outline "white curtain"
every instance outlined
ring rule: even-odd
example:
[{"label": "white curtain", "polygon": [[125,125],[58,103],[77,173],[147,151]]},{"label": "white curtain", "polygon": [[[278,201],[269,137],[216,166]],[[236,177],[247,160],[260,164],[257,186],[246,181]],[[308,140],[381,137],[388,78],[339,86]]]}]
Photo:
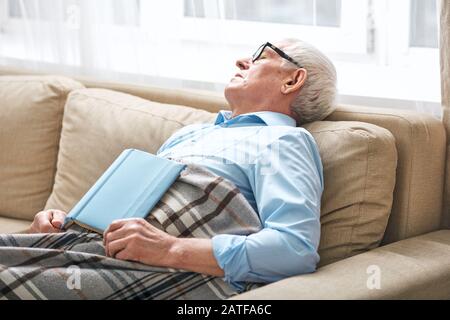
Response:
[{"label": "white curtain", "polygon": [[[129,0],[36,0],[7,0],[10,19],[5,27],[5,32],[9,37],[8,41],[2,41],[8,48],[1,48],[4,54],[20,59],[35,62],[36,66],[42,62],[57,64],[61,66],[77,66],[86,70],[93,69],[114,69],[114,59],[117,55],[126,54],[128,61],[132,61],[131,72],[137,71],[136,45],[132,43],[133,33],[121,34],[121,26],[129,26],[128,30],[132,30],[139,22],[137,1]],[[129,46],[125,48],[117,45],[119,37],[128,37]]]},{"label": "white curtain", "polygon": [[[105,80],[130,82],[177,87],[190,87],[220,91],[235,72],[234,59],[250,55],[261,43],[288,37],[300,38],[310,42],[329,55],[337,66],[342,103],[391,107],[416,110],[440,116],[439,89],[439,54],[437,48],[408,48],[408,39],[414,39],[416,45],[433,45],[436,34],[423,33],[421,28],[435,24],[429,16],[421,16],[421,0],[245,0],[172,0],[164,1],[142,0],[0,0],[0,63],[75,76],[90,76]],[[423,27],[409,30],[408,22],[414,16],[414,24]],[[414,81],[417,75],[417,65],[421,68],[421,81]]]},{"label": "white curtain", "polygon": [[[203,87],[216,90],[215,82],[222,82],[233,74],[234,59],[236,55],[235,48],[224,46],[222,42],[222,26],[216,26],[213,31],[190,21],[184,23],[183,0],[173,0],[161,2],[145,0],[0,0],[0,8],[7,8],[7,12],[0,15],[0,63],[5,64],[13,64],[35,69],[56,72],[63,72],[69,75],[86,75],[108,80],[116,80],[148,83],[159,77],[159,82],[170,86],[170,80],[179,80],[174,86],[193,85],[190,81],[210,81],[212,85],[205,84]],[[217,1],[205,1],[210,12],[221,12]],[[205,59],[211,60],[211,56],[221,57],[214,69],[206,67]],[[191,39],[184,37],[188,32],[193,35]],[[203,34],[203,39],[196,37],[199,33]],[[218,85],[220,90],[224,85]]]}]

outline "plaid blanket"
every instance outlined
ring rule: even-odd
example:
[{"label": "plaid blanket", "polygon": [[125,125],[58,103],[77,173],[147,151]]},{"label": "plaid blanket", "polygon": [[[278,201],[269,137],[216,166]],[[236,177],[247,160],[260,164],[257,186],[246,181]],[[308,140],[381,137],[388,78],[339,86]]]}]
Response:
[{"label": "plaid blanket", "polygon": [[[101,235],[74,226],[65,233],[53,234],[10,234],[0,235],[0,299],[226,299],[238,293],[221,278],[180,270],[148,266],[144,264],[106,257]],[[247,235],[261,230],[261,224],[258,216],[239,191],[232,183],[198,166],[189,164],[176,181],[146,218],[148,222],[174,236],[210,238],[215,235],[223,233]],[[250,289],[257,284],[248,284],[246,290]]]}]

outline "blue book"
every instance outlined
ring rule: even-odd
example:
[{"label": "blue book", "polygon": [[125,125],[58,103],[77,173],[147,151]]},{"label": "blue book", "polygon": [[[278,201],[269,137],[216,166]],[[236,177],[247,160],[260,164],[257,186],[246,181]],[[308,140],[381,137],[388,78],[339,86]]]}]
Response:
[{"label": "blue book", "polygon": [[63,227],[67,229],[71,224],[75,223],[87,229],[101,233],[116,219],[133,218],[145,218],[177,178],[186,165],[150,154],[136,149],[126,149],[120,155],[82,198],[72,209],[67,216]]}]

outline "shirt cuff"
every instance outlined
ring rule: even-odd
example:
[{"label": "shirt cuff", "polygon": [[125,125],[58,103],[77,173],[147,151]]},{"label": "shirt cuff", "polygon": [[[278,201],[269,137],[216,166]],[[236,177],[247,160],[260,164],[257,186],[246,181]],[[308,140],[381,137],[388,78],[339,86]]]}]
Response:
[{"label": "shirt cuff", "polygon": [[230,284],[235,290],[240,291],[244,290],[245,286],[244,282],[247,276],[250,272],[250,268],[247,257],[245,244],[246,236],[222,234],[221,235],[217,235],[212,238],[213,253],[221,269],[223,269],[225,275],[224,280]]}]

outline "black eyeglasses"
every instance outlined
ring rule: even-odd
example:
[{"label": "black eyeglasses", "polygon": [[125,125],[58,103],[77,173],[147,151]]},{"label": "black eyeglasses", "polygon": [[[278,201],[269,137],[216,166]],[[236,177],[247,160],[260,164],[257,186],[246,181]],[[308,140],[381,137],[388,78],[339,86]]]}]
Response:
[{"label": "black eyeglasses", "polygon": [[254,62],[258,59],[259,59],[266,47],[269,47],[275,51],[278,55],[299,67],[299,68],[303,68],[302,66],[295,61],[294,60],[294,59],[289,56],[284,52],[280,49],[275,46],[269,42],[264,43],[266,44],[261,45],[253,55],[252,58],[252,62]]}]

